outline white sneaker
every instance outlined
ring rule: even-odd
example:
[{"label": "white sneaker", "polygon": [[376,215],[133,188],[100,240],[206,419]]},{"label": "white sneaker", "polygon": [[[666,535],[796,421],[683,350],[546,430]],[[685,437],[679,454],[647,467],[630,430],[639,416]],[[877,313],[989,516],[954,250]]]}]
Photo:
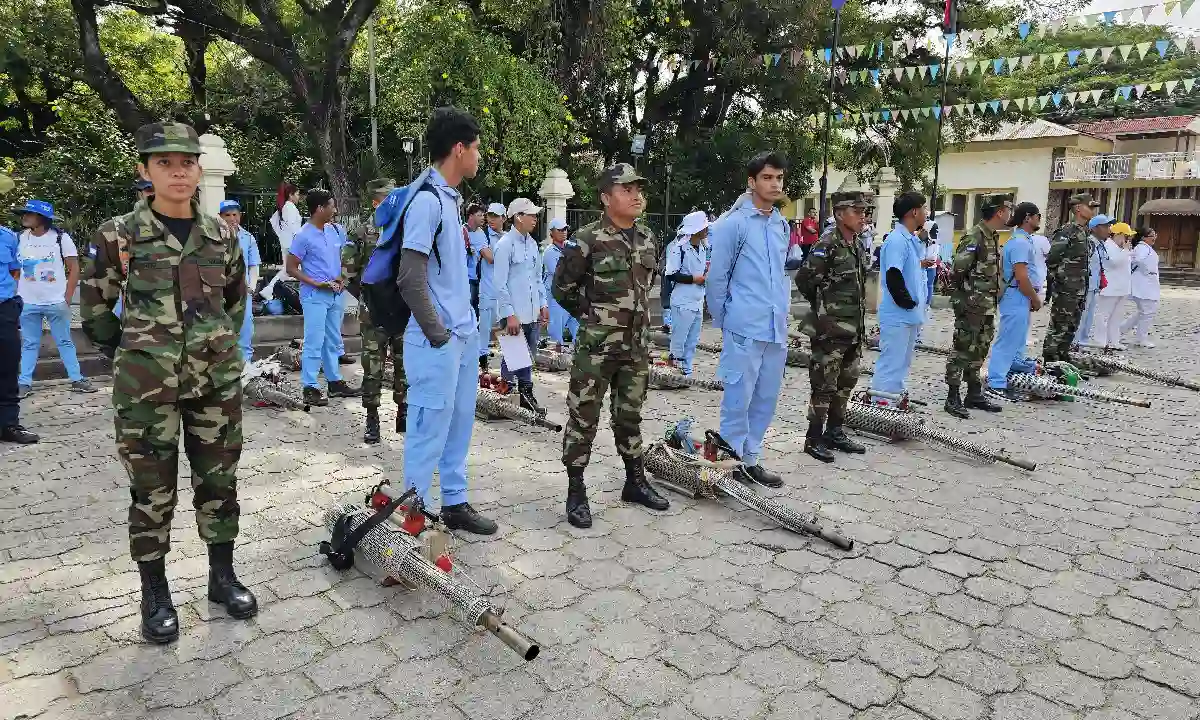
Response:
[{"label": "white sneaker", "polygon": [[1156,344],[1148,340],[1146,340],[1139,343],[1141,347],[1148,348],[1155,348]]}]

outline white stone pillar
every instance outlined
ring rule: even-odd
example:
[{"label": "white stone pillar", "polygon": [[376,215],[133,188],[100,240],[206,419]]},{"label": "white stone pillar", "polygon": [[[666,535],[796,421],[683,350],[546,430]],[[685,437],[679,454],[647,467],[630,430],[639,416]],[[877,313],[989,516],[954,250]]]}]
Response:
[{"label": "white stone pillar", "polygon": [[892,210],[900,184],[899,180],[893,168],[884,166],[880,171],[878,181],[879,192],[876,198],[875,218],[876,230],[880,240],[894,227],[895,221],[892,214]]},{"label": "white stone pillar", "polygon": [[554,219],[566,220],[566,214],[567,200],[574,196],[574,190],[565,171],[559,168],[550,168],[538,192],[539,196],[545,201],[546,223]]},{"label": "white stone pillar", "polygon": [[202,152],[200,160],[202,175],[200,186],[200,206],[204,213],[215,217],[219,212],[219,204],[225,197],[225,178],[236,172],[237,168],[227,150],[224,141],[218,136],[211,134],[205,134],[198,137]]}]

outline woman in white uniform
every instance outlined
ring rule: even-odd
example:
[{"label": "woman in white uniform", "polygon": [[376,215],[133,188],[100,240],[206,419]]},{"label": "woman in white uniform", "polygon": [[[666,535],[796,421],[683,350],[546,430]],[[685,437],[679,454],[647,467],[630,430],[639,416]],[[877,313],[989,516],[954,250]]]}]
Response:
[{"label": "woman in white uniform", "polygon": [[1156,232],[1152,229],[1147,229],[1135,236],[1132,254],[1132,282],[1130,296],[1136,307],[1136,312],[1128,317],[1121,325],[1121,335],[1125,334],[1136,327],[1135,339],[1131,344],[1149,348],[1156,347],[1148,338],[1157,309],[1160,296],[1159,265],[1159,258],[1154,247],[1157,239]]},{"label": "woman in white uniform", "polygon": [[1102,281],[1096,303],[1093,339],[1096,345],[1102,345],[1107,350],[1124,350],[1121,340],[1119,308],[1131,291],[1131,256],[1129,245],[1134,232],[1126,223],[1115,223],[1111,235],[1104,243],[1101,252]]},{"label": "woman in white uniform", "polygon": [[268,285],[264,287],[260,294],[267,301],[273,299],[273,289],[276,283],[286,280],[286,259],[293,239],[303,225],[303,220],[297,207],[302,192],[293,184],[285,182],[280,184],[277,193],[277,210],[268,220],[279,241],[281,249],[281,267]]}]

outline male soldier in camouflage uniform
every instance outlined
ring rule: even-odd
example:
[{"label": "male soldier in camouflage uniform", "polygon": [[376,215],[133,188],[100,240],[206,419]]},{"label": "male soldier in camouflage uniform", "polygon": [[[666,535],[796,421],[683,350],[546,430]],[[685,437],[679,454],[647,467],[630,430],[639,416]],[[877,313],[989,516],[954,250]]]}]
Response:
[{"label": "male soldier in camouflage uniform", "polygon": [[670,505],[646,480],[643,465],[643,447],[640,431],[641,411],[648,389],[650,319],[648,297],[657,263],[657,251],[652,231],[636,222],[645,207],[644,180],[630,164],[619,163],[603,171],[597,183],[604,212],[600,221],[582,227],[566,242],[553,279],[552,295],[570,315],[580,319],[567,398],[569,417],[563,444],[563,462],[567,469],[569,482],[566,506],[568,521],[576,527],[591,527],[592,520],[583,478],[599,422],[603,397],[611,384],[611,427],[627,472],[621,500],[664,511]]},{"label": "male soldier in camouflage uniform", "polygon": [[866,329],[866,276],[872,260],[859,238],[865,226],[869,199],[863,192],[835,192],[830,196],[835,222],[810,249],[795,277],[796,287],[809,303],[802,321],[802,331],[811,337],[809,426],[804,445],[806,454],[824,462],[833,462],[835,458],[831,448],[851,453],[865,453],[865,447],[849,438],[843,429],[849,399],[859,377],[859,366]]},{"label": "male soldier in camouflage uniform", "polygon": [[1043,346],[1043,358],[1047,361],[1068,361],[1071,347],[1080,322],[1087,294],[1089,275],[1088,263],[1089,259],[1088,223],[1094,214],[1094,206],[1089,193],[1073,195],[1068,201],[1073,213],[1073,221],[1066,223],[1053,234],[1047,260],[1047,297],[1051,302],[1050,322]]},{"label": "male soldier in camouflage uniform", "polygon": [[[242,356],[237,342],[246,307],[246,268],[238,243],[222,220],[204,215],[193,196],[200,180],[200,147],[195,129],[185,124],[155,123],[141,127],[134,136],[141,159],[139,171],[154,184],[154,196],[138,201],[131,213],[102,223],[88,250],[90,271],[80,284],[83,328],[91,341],[114,362],[113,402],[118,453],[130,477],[132,501],[129,516],[130,549],[141,575],[141,631],[145,639],[162,644],[178,637],[178,618],[170,596],[164,561],[170,545],[170,527],[177,500],[178,449],[182,422],[184,448],[192,469],[198,532],[210,549],[209,600],[223,605],[232,617],[247,618],[258,612],[255,598],[238,580],[233,570],[233,543],[238,531],[239,510],[235,475],[242,448]],[[123,302],[120,318],[112,312],[118,301]]]},{"label": "male soldier in camouflage uniform", "polygon": [[[380,431],[378,411],[386,361],[390,350],[393,361],[393,399],[397,406],[396,433],[403,433],[406,425],[406,385],[403,366],[403,334],[389,336],[372,322],[367,305],[361,301],[361,276],[377,243],[379,234],[372,217],[365,221],[352,216],[347,223],[347,231],[350,241],[343,247],[342,262],[349,291],[359,299],[358,314],[362,343],[361,359],[363,368],[362,403],[366,413],[366,426],[364,442],[371,444],[380,442]],[[376,179],[368,183],[368,191],[372,198],[372,208],[377,207],[396,186],[393,179]]]},{"label": "male soldier in camouflage uniform", "polygon": [[[983,363],[987,356],[995,333],[995,314],[1001,291],[999,241],[999,229],[1006,227],[1013,205],[1002,195],[988,195],[980,198],[982,221],[958,239],[952,266],[956,288],[951,292],[951,303],[955,316],[953,343],[954,354],[947,360],[945,377],[949,392],[943,409],[948,413],[964,419],[969,417],[968,407],[998,413],[1002,408],[984,393],[980,373]],[[968,390],[965,399],[960,396],[960,385],[965,374]]]}]

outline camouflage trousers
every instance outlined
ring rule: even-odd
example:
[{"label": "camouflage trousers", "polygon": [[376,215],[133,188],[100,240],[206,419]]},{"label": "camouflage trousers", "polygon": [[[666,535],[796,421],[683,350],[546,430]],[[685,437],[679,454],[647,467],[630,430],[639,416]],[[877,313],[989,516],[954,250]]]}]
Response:
[{"label": "camouflage trousers", "polygon": [[811,392],[808,413],[808,420],[828,421],[830,425],[844,425],[847,406],[860,374],[859,363],[862,352],[862,343],[857,341],[824,341],[818,338],[811,343],[811,358],[808,366]]},{"label": "camouflage trousers", "polygon": [[392,361],[393,376],[392,385],[394,402],[399,406],[405,403],[407,388],[403,364],[403,335],[389,336],[380,328],[364,326],[361,333],[362,342],[361,361],[363,370],[362,393],[362,404],[364,408],[378,408],[380,404],[381,391],[385,378],[385,364],[390,350]]},{"label": "camouflage trousers", "polygon": [[577,345],[571,370],[567,400],[569,415],[563,442],[563,462],[565,466],[582,468],[588,466],[592,447],[598,428],[604,395],[611,389],[610,404],[611,426],[618,452],[624,457],[639,457],[644,453],[640,428],[642,419],[641,410],[647,395],[649,375],[649,356],[645,353],[602,354]]},{"label": "camouflage trousers", "polygon": [[131,504],[129,514],[130,553],[134,561],[141,562],[161,558],[169,551],[171,525],[178,496],[177,490],[180,430],[182,425],[184,450],[191,466],[197,526],[200,538],[210,545],[231,542],[237,537],[240,509],[237,501],[236,472],[242,449],[242,387],[239,380],[196,398],[182,399],[173,403],[146,402],[123,393],[114,393],[115,433],[119,456],[130,477]]},{"label": "camouflage trousers", "polygon": [[981,383],[980,372],[989,352],[995,333],[995,317],[989,314],[961,313],[956,310],[952,347],[953,353],[947,361],[945,379],[949,386],[956,387],[960,385],[965,375],[968,383]]},{"label": "camouflage trousers", "polygon": [[1069,352],[1080,323],[1086,300],[1086,294],[1055,293],[1052,297],[1050,312],[1050,321],[1044,342],[1042,356],[1047,361],[1065,361],[1069,359]]}]

